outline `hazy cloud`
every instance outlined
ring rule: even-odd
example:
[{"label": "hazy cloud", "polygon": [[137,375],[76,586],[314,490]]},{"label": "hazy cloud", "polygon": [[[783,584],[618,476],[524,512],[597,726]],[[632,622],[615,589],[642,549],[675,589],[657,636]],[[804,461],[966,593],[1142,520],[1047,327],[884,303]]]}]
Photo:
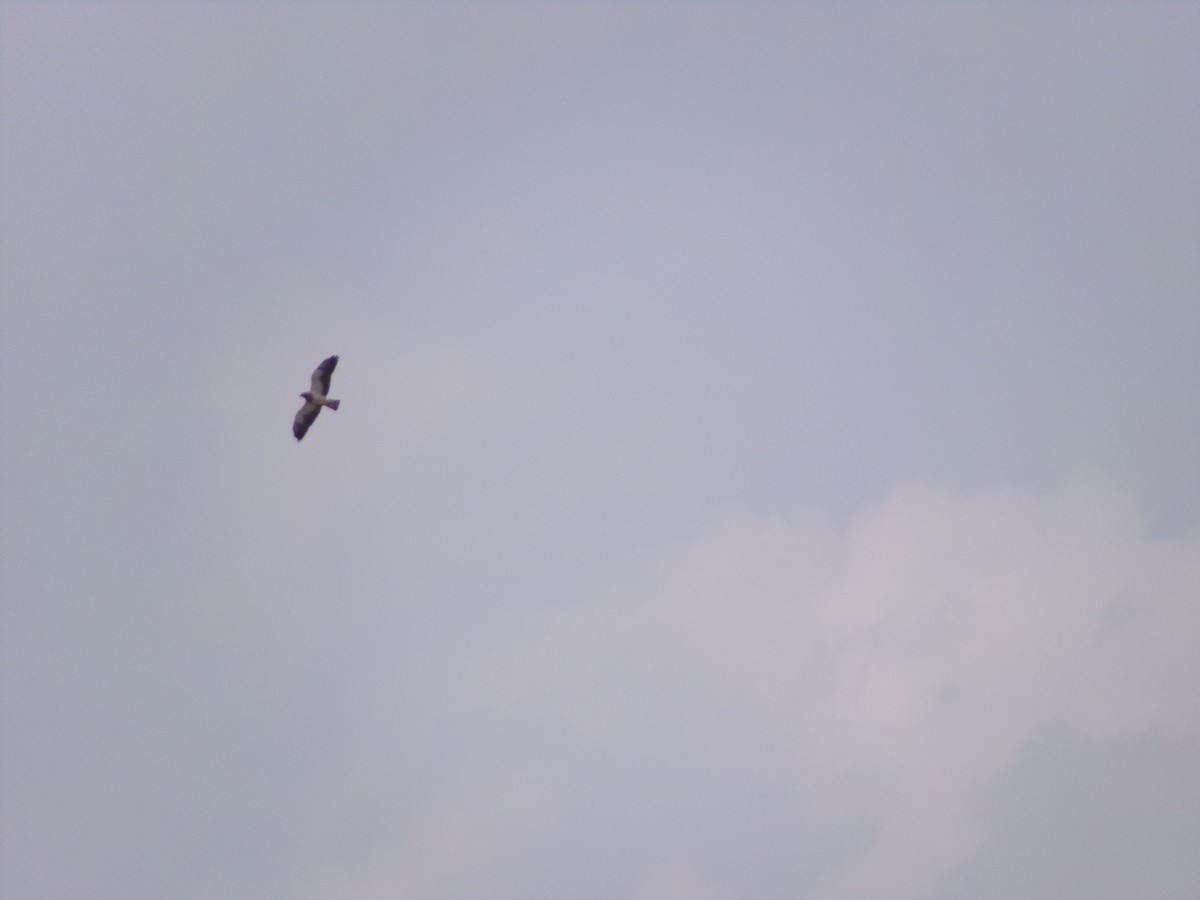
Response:
[{"label": "hazy cloud", "polygon": [[[709,535],[676,549],[646,582],[541,616],[519,640],[499,636],[500,651],[471,647],[446,707],[470,709],[481,730],[458,750],[489,774],[433,799],[421,834],[438,833],[469,791],[471,834],[451,831],[433,846],[392,833],[379,853],[377,883],[400,884],[411,869],[437,869],[424,894],[554,895],[559,889],[597,898],[613,891],[639,896],[926,897],[945,868],[989,851],[973,797],[993,783],[1026,790],[1022,748],[1051,725],[1082,747],[1126,746],[1108,765],[1141,765],[1138,745],[1156,753],[1154,734],[1175,734],[1175,774],[1197,747],[1196,583],[1200,583],[1200,537],[1149,537],[1131,499],[1098,485],[1080,483],[1046,496],[1006,488],[963,494],[921,483],[899,489],[842,532],[820,523],[735,516]],[[1069,844],[1044,850],[1082,881],[1078,896],[1111,889],[1101,868],[1089,882],[1083,849]],[[1145,821],[1200,834],[1161,791],[1140,797]],[[489,857],[461,860],[454,850],[497,830],[502,832],[504,865]],[[1155,884],[1194,884],[1186,856],[1163,853],[1173,867]],[[1115,854],[1136,855],[1131,836],[1117,826],[1105,832]],[[1038,805],[1013,799],[1005,822],[1044,817]],[[528,868],[509,893],[495,878],[523,860]]]}]

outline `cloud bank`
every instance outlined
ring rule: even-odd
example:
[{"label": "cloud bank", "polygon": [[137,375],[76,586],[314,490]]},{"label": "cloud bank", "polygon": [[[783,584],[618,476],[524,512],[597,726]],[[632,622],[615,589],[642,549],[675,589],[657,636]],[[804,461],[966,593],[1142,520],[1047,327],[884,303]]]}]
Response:
[{"label": "cloud bank", "polygon": [[[381,824],[374,848],[353,872],[330,873],[340,896],[636,897],[641,898],[918,898],[953,883],[959,896],[1017,896],[994,887],[989,836],[995,828],[1047,827],[1042,795],[1066,778],[1099,803],[1124,783],[1146,783],[1156,756],[1198,759],[1200,536],[1151,536],[1130,498],[1097,483],[1079,482],[1047,495],[1005,488],[961,494],[926,482],[901,487],[842,530],[815,518],[778,519],[734,514],[710,533],[675,549],[640,582],[544,613],[517,634],[464,650],[441,688],[442,729],[467,722],[448,759],[425,771],[427,793],[402,830]],[[1152,874],[1137,864],[1143,846],[1116,820],[1092,825],[1106,835],[1108,864],[1070,896],[1117,899],[1130,886],[1103,876],[1117,866],[1143,873],[1141,896],[1173,897],[1169,884],[1200,885],[1186,853]],[[1028,896],[1051,896],[1064,868],[1088,879],[1080,845],[1046,841],[1041,884],[1020,865],[1005,870]],[[1148,795],[1142,814],[1185,840],[1200,838],[1200,826],[1161,791]],[[1109,758],[1106,777],[1088,782],[1072,771],[1076,758]],[[1058,736],[1058,758],[1029,766],[1048,730]],[[986,798],[1007,784],[1003,822],[989,823]],[[385,756],[371,761],[383,790],[398,790]],[[386,694],[387,664],[375,659],[370,681]]]}]

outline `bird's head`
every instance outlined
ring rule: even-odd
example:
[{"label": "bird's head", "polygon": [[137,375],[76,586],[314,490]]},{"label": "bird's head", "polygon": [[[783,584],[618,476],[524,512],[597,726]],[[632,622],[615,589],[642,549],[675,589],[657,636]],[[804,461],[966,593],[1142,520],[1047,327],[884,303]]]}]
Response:
[{"label": "bird's head", "polygon": [[312,393],[307,391],[300,394],[299,396],[307,401],[312,401]]}]

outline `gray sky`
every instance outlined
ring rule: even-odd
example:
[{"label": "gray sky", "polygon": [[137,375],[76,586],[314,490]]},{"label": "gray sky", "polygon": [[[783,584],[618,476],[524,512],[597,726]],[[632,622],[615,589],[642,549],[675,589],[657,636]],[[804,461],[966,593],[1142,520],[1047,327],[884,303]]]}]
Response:
[{"label": "gray sky", "polygon": [[[613,900],[1192,900],[1200,888],[1200,402],[1200,9],[1194,4],[8,4],[0,8],[0,374],[3,631],[0,893],[12,900]],[[340,353],[333,394],[344,401],[296,445],[289,427],[313,366]]]}]

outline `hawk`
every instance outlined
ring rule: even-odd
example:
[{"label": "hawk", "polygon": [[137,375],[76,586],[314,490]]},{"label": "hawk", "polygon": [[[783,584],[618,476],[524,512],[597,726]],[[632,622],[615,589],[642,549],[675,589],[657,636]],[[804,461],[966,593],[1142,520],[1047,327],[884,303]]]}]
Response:
[{"label": "hawk", "polygon": [[332,374],[337,364],[339,357],[335,355],[326,359],[314,370],[311,380],[311,389],[299,395],[307,401],[298,412],[293,423],[293,433],[297,441],[301,440],[317,417],[322,407],[326,406],[335,411],[339,408],[340,400],[328,398]]}]

